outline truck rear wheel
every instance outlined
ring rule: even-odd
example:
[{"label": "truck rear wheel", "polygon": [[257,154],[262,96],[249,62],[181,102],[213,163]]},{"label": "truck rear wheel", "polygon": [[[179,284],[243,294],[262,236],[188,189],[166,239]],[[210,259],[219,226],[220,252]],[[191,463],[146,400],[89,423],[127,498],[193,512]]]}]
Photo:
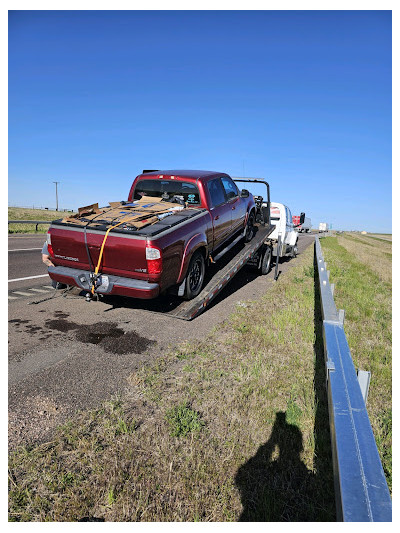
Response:
[{"label": "truck rear wheel", "polygon": [[260,271],[262,275],[266,275],[270,271],[271,265],[272,255],[272,251],[270,247],[268,246],[265,251],[262,258],[260,267]]},{"label": "truck rear wheel", "polygon": [[190,300],[196,297],[201,291],[203,285],[205,274],[205,263],[203,254],[199,251],[196,251],[192,257],[188,267],[188,271],[186,277],[184,298],[187,300]]}]

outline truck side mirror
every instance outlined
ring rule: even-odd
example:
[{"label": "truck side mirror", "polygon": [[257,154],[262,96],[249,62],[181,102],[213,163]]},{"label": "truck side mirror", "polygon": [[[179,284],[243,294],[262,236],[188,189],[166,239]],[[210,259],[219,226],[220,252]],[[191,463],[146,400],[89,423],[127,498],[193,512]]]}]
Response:
[{"label": "truck side mirror", "polygon": [[249,192],[248,190],[244,189],[242,189],[241,192],[240,197],[243,198],[248,198],[250,193]]},{"label": "truck side mirror", "polygon": [[303,211],[300,215],[300,224],[301,226],[304,222],[305,218],[305,214]]}]

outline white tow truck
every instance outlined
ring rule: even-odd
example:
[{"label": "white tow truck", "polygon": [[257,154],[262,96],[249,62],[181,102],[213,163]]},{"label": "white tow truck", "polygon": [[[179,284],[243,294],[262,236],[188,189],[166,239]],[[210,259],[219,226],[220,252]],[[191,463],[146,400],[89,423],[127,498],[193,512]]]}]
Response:
[{"label": "white tow truck", "polygon": [[[262,274],[266,274],[270,271],[272,261],[275,261],[275,274],[274,279],[277,279],[278,273],[278,265],[281,258],[286,257],[295,258],[298,252],[297,244],[298,242],[298,233],[295,229],[296,227],[293,223],[290,209],[282,203],[274,202],[270,202],[270,223],[275,226],[274,230],[268,236],[264,242],[263,260],[258,263],[258,267]],[[262,197],[254,196],[256,207],[261,202],[264,209],[268,204],[262,201]],[[256,255],[248,264],[255,266],[258,259]],[[300,225],[304,220],[304,212],[300,217]]]},{"label": "white tow truck", "polygon": [[297,251],[298,234],[292,221],[292,217],[290,209],[282,203],[271,202],[270,207],[271,224],[275,224],[275,229],[268,237],[272,246],[272,255],[276,258],[278,254],[278,242],[280,236],[280,246],[279,257],[281,258],[285,256],[296,257]]}]

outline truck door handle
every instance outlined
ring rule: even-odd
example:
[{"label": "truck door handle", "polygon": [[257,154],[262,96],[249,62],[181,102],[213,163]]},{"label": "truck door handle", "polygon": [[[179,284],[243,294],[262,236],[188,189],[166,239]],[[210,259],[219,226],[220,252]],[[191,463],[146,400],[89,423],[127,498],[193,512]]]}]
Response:
[{"label": "truck door handle", "polygon": [[215,216],[214,220],[218,220],[220,218],[218,214],[217,216]]},{"label": "truck door handle", "polygon": [[232,210],[235,210],[237,208],[234,206],[233,205]]}]

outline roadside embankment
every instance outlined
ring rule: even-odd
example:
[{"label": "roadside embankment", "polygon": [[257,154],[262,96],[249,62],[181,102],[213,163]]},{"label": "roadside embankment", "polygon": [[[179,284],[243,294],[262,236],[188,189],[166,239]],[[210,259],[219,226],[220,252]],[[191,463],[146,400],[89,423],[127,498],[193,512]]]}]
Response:
[{"label": "roadside embankment", "polygon": [[[313,250],[310,246],[296,261],[296,265],[257,301],[240,302],[233,314],[202,341],[187,341],[129,376],[130,387],[126,396],[114,399],[91,411],[83,411],[58,430],[56,437],[48,443],[18,449],[10,454],[10,521],[326,521],[335,519],[331,456],[319,299],[313,261]],[[346,310],[345,329],[356,368],[372,371],[372,378],[367,407],[389,486],[391,486],[391,285],[369,265],[368,254],[348,252],[341,237],[320,239],[334,286],[336,306]],[[388,251],[374,250],[377,258]]]},{"label": "roadside embankment", "polygon": [[10,519],[21,521],[76,521],[80,520],[141,521],[334,520],[334,506],[331,457],[319,307],[314,288],[313,247],[309,247],[296,261],[296,265],[257,301],[241,303],[231,317],[201,342],[186,342],[129,377],[130,389],[128,396],[115,399],[94,410],[82,412],[59,430],[53,442],[16,450],[10,457]]},{"label": "roadside embankment", "polygon": [[[8,220],[21,220],[25,221],[30,220],[45,221],[49,221],[49,225],[55,219],[61,218],[67,214],[63,211],[56,211],[40,209],[34,209],[15,207],[8,207]],[[36,232],[36,224],[24,224],[20,223],[16,224],[8,224],[8,234],[19,233],[47,233],[49,227],[45,224],[39,225]]]}]

